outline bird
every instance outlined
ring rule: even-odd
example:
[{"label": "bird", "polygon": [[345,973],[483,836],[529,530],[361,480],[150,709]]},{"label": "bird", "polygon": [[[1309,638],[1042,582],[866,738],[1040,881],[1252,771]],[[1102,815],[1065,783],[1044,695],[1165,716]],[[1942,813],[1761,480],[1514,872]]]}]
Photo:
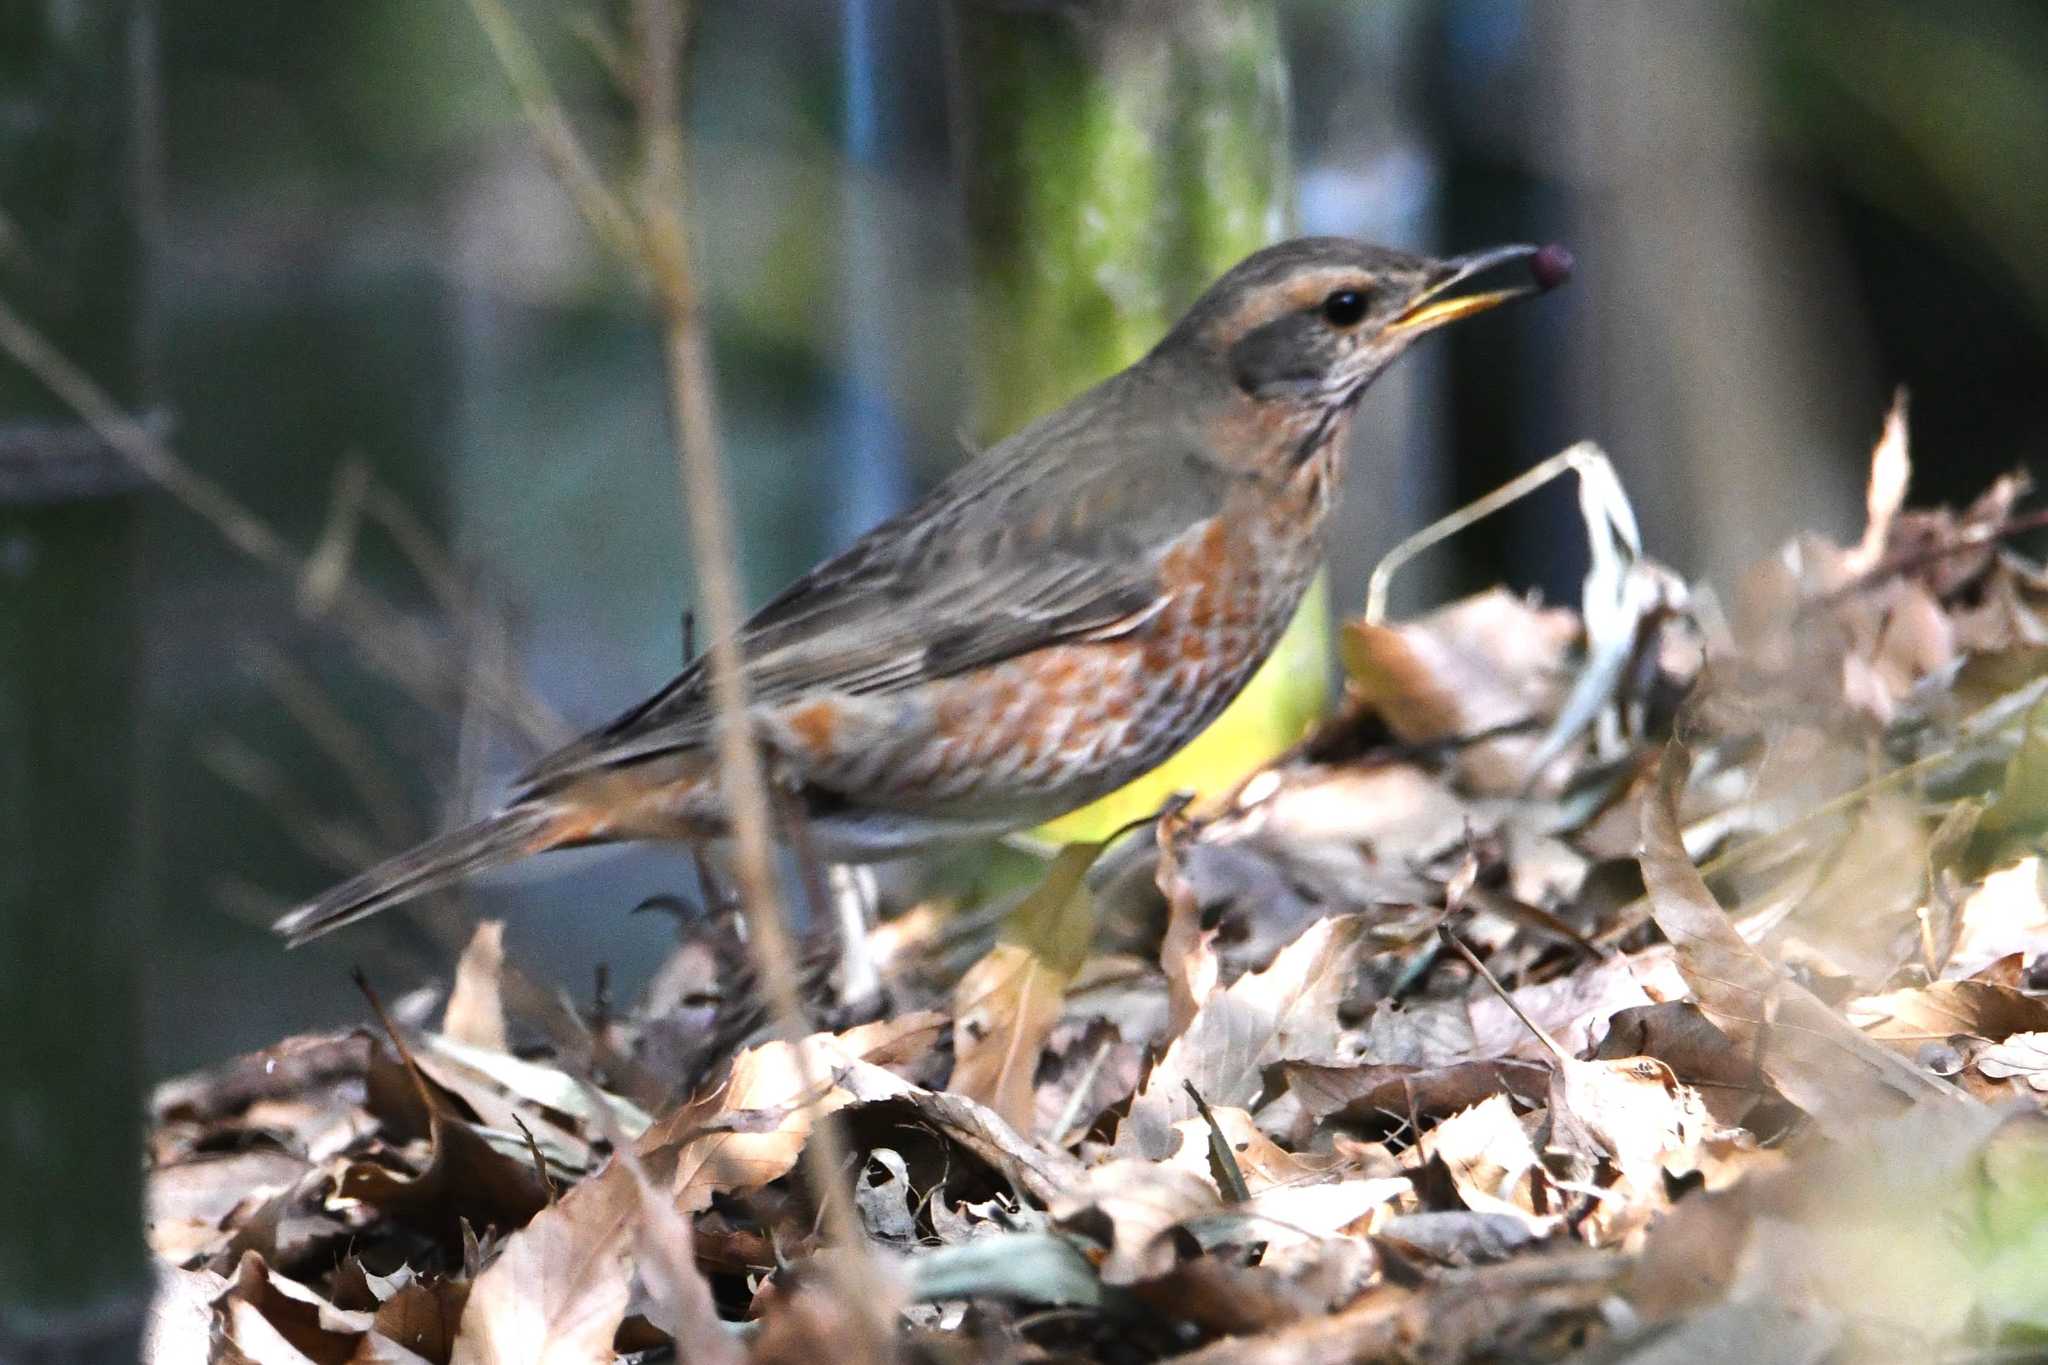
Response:
[{"label": "bird", "polygon": [[[1356,405],[1368,386],[1424,334],[1564,282],[1572,262],[1561,246],[1509,245],[1438,259],[1338,237],[1298,237],[1257,251],[1216,279],[1147,355],[969,461],[922,499],[804,574],[745,621],[737,636],[752,736],[818,857],[871,862],[1027,828],[1087,804],[1162,762],[1225,708],[1272,649],[1319,566]],[[698,659],[648,699],[534,764],[497,811],[380,864],[289,912],[274,928],[295,945],[501,863],[556,849],[627,840],[718,841],[726,832],[708,668]],[[1528,282],[1474,290],[1474,281],[1519,264]]]}]

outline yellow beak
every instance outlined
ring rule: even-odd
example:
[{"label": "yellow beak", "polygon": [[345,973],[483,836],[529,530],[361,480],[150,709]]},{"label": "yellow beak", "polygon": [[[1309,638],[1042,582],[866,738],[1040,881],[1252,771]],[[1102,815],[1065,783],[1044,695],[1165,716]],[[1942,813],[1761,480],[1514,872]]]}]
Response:
[{"label": "yellow beak", "polygon": [[1538,254],[1539,248],[1527,245],[1509,245],[1454,258],[1446,263],[1452,270],[1443,280],[1430,288],[1407,310],[1386,327],[1389,333],[1417,335],[1491,309],[1504,303],[1543,291],[1534,284],[1478,293],[1442,297],[1444,292],[1474,277],[1510,263],[1524,261]]}]

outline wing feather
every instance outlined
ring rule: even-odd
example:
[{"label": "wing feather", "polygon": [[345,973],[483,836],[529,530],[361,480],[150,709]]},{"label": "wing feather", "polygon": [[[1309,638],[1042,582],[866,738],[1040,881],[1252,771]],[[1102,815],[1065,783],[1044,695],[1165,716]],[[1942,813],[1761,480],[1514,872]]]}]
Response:
[{"label": "wing feather", "polygon": [[[814,693],[881,695],[933,677],[969,671],[1057,643],[1110,638],[1150,618],[1166,601],[1157,573],[1158,558],[1174,536],[1219,511],[1233,474],[1213,461],[1176,411],[1147,413],[1149,394],[1138,369],[1109,380],[1089,419],[1077,414],[1090,400],[1071,405],[966,466],[920,504],[874,530],[791,585],[748,620],[739,637],[752,702],[767,705]],[[529,793],[592,769],[702,745],[709,740],[712,713],[707,670],[699,659],[648,700],[546,758],[521,777]]]}]

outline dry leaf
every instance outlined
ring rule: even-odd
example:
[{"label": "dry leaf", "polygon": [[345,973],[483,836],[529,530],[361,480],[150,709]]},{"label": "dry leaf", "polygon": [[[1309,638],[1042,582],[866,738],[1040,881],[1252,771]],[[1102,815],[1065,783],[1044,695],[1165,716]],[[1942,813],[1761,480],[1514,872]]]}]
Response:
[{"label": "dry leaf", "polygon": [[630,1273],[628,1258],[638,1202],[630,1182],[589,1181],[509,1238],[499,1256],[476,1278],[464,1307],[452,1357],[453,1365],[611,1365],[613,1339],[628,1306]]},{"label": "dry leaf", "polygon": [[2048,1000],[2005,986],[1973,981],[1943,981],[1927,986],[1862,997],[1845,1003],[1844,1014],[1876,1039],[1910,1045],[1944,1039],[1957,1034],[1998,1041],[2016,1033],[2048,1030]]},{"label": "dry leaf", "polygon": [[1964,898],[1958,912],[1956,939],[1942,975],[1951,979],[1971,977],[2004,956],[2019,952],[2030,960],[2048,953],[2048,897],[2043,896],[2043,858],[2029,855],[1984,877],[1981,883]]},{"label": "dry leaf", "polygon": [[210,1359],[214,1304],[230,1282],[216,1272],[183,1270],[159,1263],[156,1268],[156,1290],[150,1304],[141,1357],[145,1365],[185,1365]]},{"label": "dry leaf", "polygon": [[[1251,1195],[1277,1186],[1329,1182],[1342,1162],[1329,1156],[1305,1156],[1289,1152],[1260,1131],[1246,1110],[1226,1106],[1210,1110]],[[1169,1164],[1213,1180],[1209,1147],[1213,1135],[1207,1121],[1198,1115],[1175,1125],[1180,1146],[1164,1160]]]},{"label": "dry leaf", "polygon": [[[757,1188],[780,1178],[794,1168],[816,1117],[844,1106],[855,1098],[835,1083],[835,1076],[856,1062],[905,1061],[930,1049],[946,1022],[944,1015],[913,1013],[834,1034],[818,1032],[803,1040],[801,1058],[796,1045],[771,1041],[736,1056],[726,1081],[717,1090],[685,1105],[655,1124],[636,1145],[642,1160],[672,1171],[668,1181],[679,1212],[690,1213],[706,1208],[717,1193]],[[746,1121],[753,1114],[765,1118],[763,1124]]]},{"label": "dry leaf", "polygon": [[1033,1082],[1046,1041],[1060,1017],[1065,992],[1086,960],[1094,929],[1093,904],[1083,878],[1101,852],[1101,845],[1069,845],[1056,856],[1041,883],[1019,904],[1006,921],[1002,940],[962,976],[953,993],[955,1068],[948,1088],[993,1109],[1015,1128],[1028,1129],[1035,1113]]},{"label": "dry leaf", "polygon": [[1167,1039],[1180,1037],[1218,983],[1219,965],[1214,945],[1218,929],[1206,920],[1203,904],[1192,881],[1183,873],[1182,845],[1185,826],[1178,817],[1161,819],[1157,833],[1159,855],[1156,882],[1168,905],[1168,920],[1160,945],[1160,965],[1167,981],[1169,1006]]},{"label": "dry leaf", "polygon": [[2012,1034],[2001,1042],[1976,1052],[1974,1062],[1982,1074],[1993,1079],[2020,1078],[2031,1090],[2048,1093],[2048,1031]]},{"label": "dry leaf", "polygon": [[[1696,1169],[1707,1126],[1706,1109],[1697,1092],[1679,1083],[1664,1063],[1648,1056],[1591,1062],[1563,1059],[1553,1077],[1546,1151],[1567,1154],[1585,1167],[1573,1173],[1580,1182],[1597,1175],[1603,1165],[1611,1165],[1619,1181],[1575,1229],[1584,1239],[1601,1245],[1644,1226],[1666,1203],[1666,1175],[1682,1176]],[[1556,1174],[1555,1154],[1550,1169]]]},{"label": "dry leaf", "polygon": [[1441,1274],[1415,1289],[1384,1282],[1336,1313],[1302,1320],[1265,1336],[1227,1338],[1176,1358],[1177,1365],[1343,1365],[1347,1362],[1386,1361],[1442,1362],[1555,1358],[1557,1339],[1583,1334],[1624,1275],[1626,1262],[1601,1252],[1574,1251],[1519,1257],[1500,1264]]},{"label": "dry leaf", "polygon": [[1056,1227],[1095,1244],[1104,1253],[1097,1267],[1104,1284],[1125,1285],[1164,1274],[1178,1261],[1195,1250],[1194,1238],[1179,1229],[1183,1221],[1220,1208],[1217,1192],[1205,1176],[1180,1168],[1127,1158],[1090,1169],[1052,1204],[1050,1212]]},{"label": "dry leaf", "polygon": [[[1270,917],[1290,926],[1300,921],[1274,902],[1310,894],[1300,917],[1312,920],[1320,907],[1353,908],[1386,903],[1422,903],[1434,898],[1439,888],[1416,869],[1463,842],[1469,829],[1482,822],[1474,808],[1451,791],[1446,781],[1409,762],[1372,765],[1267,770],[1244,784],[1229,811],[1205,823],[1194,842],[1184,850],[1181,870],[1206,918],[1241,900],[1246,918],[1258,922]],[[1265,865],[1267,876],[1258,882],[1216,854],[1226,850]],[[1224,886],[1209,884],[1222,879],[1218,866],[1232,874]]]},{"label": "dry leaf", "polygon": [[[1565,680],[1564,653],[1580,636],[1580,621],[1569,609],[1539,609],[1503,589],[1494,589],[1446,606],[1417,621],[1388,627],[1355,620],[1344,625],[1339,645],[1355,698],[1377,710],[1397,736],[1411,744],[1463,739],[1498,728],[1550,717],[1561,699]],[[1530,762],[1542,745],[1539,731],[1491,739],[1465,747],[1456,761],[1471,790],[1503,796],[1521,791],[1531,775]]]},{"label": "dry leaf", "polygon": [[[860,1321],[852,1318],[840,1286],[847,1282],[847,1269],[831,1263],[856,1253],[835,1247],[820,1252],[796,1272],[778,1274],[757,1299],[755,1316],[760,1328],[746,1357],[751,1365],[818,1365],[822,1361],[887,1361],[888,1343],[862,1339]],[[893,1323],[905,1306],[906,1288],[899,1274],[865,1275],[872,1298],[863,1317],[870,1322]]]},{"label": "dry leaf", "polygon": [[431,1279],[413,1279],[398,1288],[376,1308],[374,1316],[375,1331],[381,1336],[436,1365],[445,1365],[450,1360],[470,1289],[469,1283],[441,1278]]},{"label": "dry leaf", "polygon": [[1034,1118],[1035,1098],[1032,1084],[1048,1038],[1060,1018],[1067,979],[1021,943],[998,943],[962,977],[954,993],[954,1047],[957,1060],[949,1088],[991,1107],[1015,1127],[1028,1127]]},{"label": "dry leaf", "polygon": [[442,1032],[460,1043],[504,1053],[508,1046],[508,1032],[501,992],[503,965],[503,921],[486,919],[478,923],[457,964],[454,981],[443,1017]]},{"label": "dry leaf", "polygon": [[1781,975],[1736,932],[1683,848],[1674,807],[1690,766],[1684,750],[1674,742],[1667,748],[1657,792],[1644,804],[1642,868],[1656,923],[1677,948],[1680,967],[1698,995],[1701,1008],[1741,1048],[1751,1051],[1775,1087],[1831,1131],[1849,1132],[1874,1119],[1893,1116],[1926,1101],[1963,1101],[1961,1093],[1870,1041],[1808,991]]},{"label": "dry leaf", "polygon": [[[1509,993],[1515,1007],[1551,1035],[1568,1054],[1590,1051],[1609,1018],[1621,1011],[1683,996],[1688,988],[1669,951],[1659,948],[1630,957],[1619,955],[1586,965],[1552,981],[1523,986]],[[1473,995],[1465,1004],[1471,1019],[1474,1055],[1485,1058],[1513,1056],[1535,1059],[1549,1055],[1504,1000],[1492,994]]]},{"label": "dry leaf", "polygon": [[549,1202],[552,1192],[524,1153],[514,1156],[495,1148],[469,1124],[437,1112],[431,1122],[431,1156],[427,1168],[415,1178],[370,1161],[354,1161],[342,1171],[339,1194],[374,1206],[394,1218],[440,1237],[449,1237],[459,1221],[467,1220],[474,1227],[508,1230],[522,1226]]},{"label": "dry leaf", "polygon": [[1399,1175],[1303,1184],[1273,1185],[1257,1192],[1241,1209],[1246,1216],[1246,1236],[1274,1249],[1284,1249],[1303,1242],[1348,1235],[1368,1235],[1395,1204],[1413,1195],[1413,1181]]},{"label": "dry leaf", "polygon": [[[282,1198],[316,1169],[307,1162],[283,1151],[257,1149],[179,1162],[150,1171],[147,1186],[147,1237],[152,1251],[172,1264],[187,1265],[223,1254],[258,1205],[271,1200],[273,1223],[285,1213],[290,1201]],[[251,1248],[275,1254],[275,1226],[266,1246]],[[221,1269],[231,1268],[243,1248],[238,1246]]]},{"label": "dry leaf", "polygon": [[340,1310],[309,1288],[276,1272],[254,1251],[243,1255],[230,1280],[215,1302],[216,1326],[223,1340],[260,1365],[299,1365],[307,1360],[326,1365],[351,1359],[373,1325],[370,1314]]},{"label": "dry leaf", "polygon": [[[1499,1262],[1544,1240],[1550,1233],[1538,1229],[1527,1217],[1503,1213],[1457,1210],[1406,1214],[1390,1219],[1376,1231],[1376,1243],[1385,1248],[1401,1252],[1409,1260],[1423,1260],[1444,1266],[1461,1267]],[[1554,1231],[1555,1220],[1549,1220]]]},{"label": "dry leaf", "polygon": [[989,1109],[961,1096],[913,1087],[872,1066],[856,1065],[844,1073],[843,1088],[863,1104],[862,1117],[885,1116],[900,1109],[906,1120],[929,1126],[1004,1177],[1013,1187],[1041,1205],[1049,1205],[1080,1178],[1083,1166],[1064,1151],[1023,1137]]},{"label": "dry leaf", "polygon": [[1123,1038],[1117,1024],[1100,1016],[1076,1016],[1071,1012],[1054,1031],[1038,1080],[1032,1130],[1057,1143],[1068,1142],[1092,1127],[1105,1110],[1130,1098],[1143,1076],[1144,1048]]},{"label": "dry leaf", "polygon": [[1433,1160],[1442,1164],[1465,1207],[1475,1212],[1508,1214],[1547,1232],[1555,1220],[1537,1218],[1527,1206],[1527,1177],[1541,1164],[1528,1134],[1506,1097],[1497,1095],[1445,1120],[1423,1135],[1411,1158],[1418,1166]]},{"label": "dry leaf", "polygon": [[1268,1331],[1327,1312],[1332,1305],[1327,1298],[1264,1265],[1242,1265],[1220,1258],[1206,1257],[1178,1264],[1161,1277],[1139,1283],[1132,1292],[1161,1317],[1187,1321],[1214,1335],[1244,1335]]},{"label": "dry leaf", "polygon": [[670,1338],[680,1359],[695,1365],[733,1365],[742,1358],[739,1345],[720,1323],[713,1293],[695,1259],[695,1227],[653,1183],[636,1154],[623,1150],[615,1162],[593,1183],[630,1181],[639,1211],[634,1245],[638,1283],[645,1289],[647,1319]]},{"label": "dry leaf", "polygon": [[1692,1002],[1673,1002],[1617,1011],[1595,1055],[1598,1061],[1650,1056],[1664,1062],[1681,1082],[1698,1090],[1710,1114],[1721,1124],[1738,1124],[1770,1093],[1750,1054],[1741,1050]]},{"label": "dry leaf", "polygon": [[1116,1136],[1118,1154],[1163,1158],[1176,1146],[1172,1125],[1195,1113],[1185,1088],[1190,1082],[1211,1104],[1244,1107],[1256,1101],[1262,1090],[1264,1068],[1286,1060],[1333,1060],[1339,1037],[1338,1006],[1349,994],[1368,928],[1362,915],[1320,921],[1284,950],[1266,971],[1246,975],[1225,990],[1212,993],[1184,1034],[1171,1044],[1135,1098]]},{"label": "dry leaf", "polygon": [[1547,1063],[1505,1058],[1497,1060],[1474,1060],[1433,1067],[1390,1065],[1322,1066],[1289,1062],[1282,1067],[1290,1090],[1314,1120],[1356,1124],[1379,1118],[1442,1117],[1506,1092],[1535,1105],[1545,1101],[1551,1073]]},{"label": "dry leaf", "polygon": [[1848,562],[1852,573],[1863,574],[1874,568],[1888,547],[1893,523],[1904,504],[1912,469],[1908,445],[1905,393],[1902,389],[1895,393],[1879,439],[1872,452],[1866,491],[1866,527],[1860,543],[1849,553]]}]

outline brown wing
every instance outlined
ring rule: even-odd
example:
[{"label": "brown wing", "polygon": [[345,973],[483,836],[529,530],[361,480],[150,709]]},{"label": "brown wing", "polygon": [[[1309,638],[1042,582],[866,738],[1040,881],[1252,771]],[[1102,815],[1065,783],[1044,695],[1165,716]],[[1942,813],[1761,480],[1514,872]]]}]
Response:
[{"label": "brown wing", "polygon": [[[813,693],[880,694],[1076,639],[1107,639],[1135,627],[1165,604],[1156,575],[1157,558],[1178,534],[1218,511],[1233,475],[1210,459],[1176,413],[1152,410],[1140,370],[1126,372],[971,463],[924,500],[799,579],[748,620],[739,637],[752,702],[768,705]],[[711,709],[707,670],[699,660],[654,696],[536,765],[521,781],[529,791],[596,768],[703,745],[710,736]]]}]

